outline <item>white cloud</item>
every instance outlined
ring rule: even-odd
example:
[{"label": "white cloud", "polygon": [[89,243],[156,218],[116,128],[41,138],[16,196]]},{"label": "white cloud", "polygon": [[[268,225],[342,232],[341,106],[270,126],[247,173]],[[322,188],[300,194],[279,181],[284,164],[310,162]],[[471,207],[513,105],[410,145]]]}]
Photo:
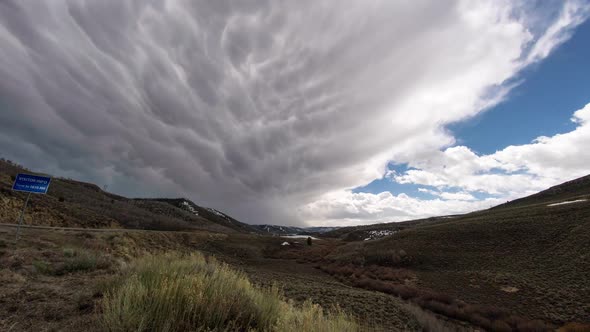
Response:
[{"label": "white cloud", "polygon": [[[510,146],[493,154],[479,156],[465,146],[457,146],[433,153],[427,159],[409,161],[409,167],[416,167],[403,173],[390,172],[390,178],[398,183],[422,185],[436,188],[419,187],[417,191],[437,197],[436,199],[421,199],[404,194],[394,195],[388,192],[377,194],[366,193],[338,192],[331,193],[301,209],[300,212],[304,217],[324,225],[346,225],[398,221],[441,215],[463,213],[486,208],[537,192],[552,186],[590,173],[590,120],[590,103],[573,114],[572,121],[578,124],[577,128],[570,132],[549,137],[536,138],[532,143],[518,146]],[[473,196],[473,191],[485,194],[488,198],[480,200]],[[448,188],[460,188],[460,191],[447,191]]]},{"label": "white cloud", "polygon": [[541,60],[548,56],[550,52],[560,44],[568,40],[573,32],[573,27],[574,27],[582,23],[587,17],[590,9],[586,1],[581,0],[579,1],[571,1],[564,3],[559,18],[550,25],[545,32],[534,45],[529,53],[525,64],[527,64]]},{"label": "white cloud", "polygon": [[469,201],[477,200],[476,199],[476,198],[468,192],[463,191],[461,192],[455,192],[457,193],[449,192],[441,192],[439,196],[444,199],[447,200]]},{"label": "white cloud", "polygon": [[478,156],[468,148],[464,146],[456,146],[439,152],[427,160],[412,161],[409,165],[417,168],[398,175],[394,176],[395,181],[402,183],[410,183],[434,186],[442,188],[447,187],[459,187],[471,191],[478,191],[493,194],[524,193],[541,189],[574,178],[586,175],[590,172],[590,152],[587,148],[590,144],[590,103],[583,108],[575,112],[571,120],[579,125],[573,131],[549,137],[538,137],[532,143],[518,146],[509,146],[502,150],[490,155]]},{"label": "white cloud", "polygon": [[[29,167],[97,182],[123,194],[144,196],[183,195],[252,223],[298,223],[319,218],[298,214],[309,206],[322,206],[326,193],[341,192],[342,197],[359,198],[345,191],[382,177],[389,161],[412,161],[424,172],[395,175],[400,181],[433,183],[441,187],[458,180],[445,172],[432,172],[441,162],[469,161],[458,166],[446,165],[461,173],[498,163],[496,159],[474,156],[468,149],[450,148],[431,161],[426,157],[455,143],[452,135],[444,130],[444,125],[474,116],[502,99],[522,68],[547,56],[587,15],[577,0],[557,3],[561,14],[548,20],[534,20],[539,11],[513,1],[333,1],[192,1],[186,0],[136,1],[103,0],[34,2],[0,1],[0,140],[5,156],[23,162]],[[515,182],[494,186],[495,192],[510,192],[519,183],[530,183],[530,175],[515,176]],[[346,205],[349,212],[379,214],[381,203],[365,207]],[[423,207],[430,213],[446,210],[455,200],[443,200]],[[462,190],[478,190],[488,179],[476,178]],[[397,196],[410,209],[423,203]],[[519,159],[499,164],[504,169],[521,165]]]},{"label": "white cloud", "polygon": [[335,192],[326,195],[321,199],[303,207],[297,212],[312,223],[330,226],[345,226],[361,224],[402,221],[429,217],[462,213],[489,208],[495,205],[506,202],[506,198],[490,198],[482,200],[464,200],[465,197],[443,199],[423,200],[403,194],[394,195],[389,192],[384,192],[377,194],[367,193]]},{"label": "white cloud", "polygon": [[421,192],[440,197],[441,198],[447,200],[460,200],[467,201],[476,200],[476,199],[473,195],[468,192],[464,191],[456,192],[448,192],[440,191],[424,188],[418,188],[418,191]]}]

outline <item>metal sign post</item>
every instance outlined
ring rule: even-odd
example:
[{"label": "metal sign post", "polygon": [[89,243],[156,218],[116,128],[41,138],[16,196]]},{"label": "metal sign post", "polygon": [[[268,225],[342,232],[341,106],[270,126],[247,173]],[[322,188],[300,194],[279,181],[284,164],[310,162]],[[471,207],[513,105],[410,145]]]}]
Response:
[{"label": "metal sign post", "polygon": [[31,193],[42,194],[46,194],[50,183],[51,179],[50,177],[39,176],[26,174],[18,174],[13,185],[12,190],[17,191],[27,192],[28,194],[24,205],[20,215],[16,234],[15,243],[18,241],[20,233],[20,229],[24,219],[24,214],[30,198]]},{"label": "metal sign post", "polygon": [[27,195],[27,197],[19,218],[19,223],[18,223],[16,235],[15,239],[15,243],[18,241],[19,237],[20,229],[23,221],[24,215],[25,210],[27,206],[31,194],[30,191]]}]

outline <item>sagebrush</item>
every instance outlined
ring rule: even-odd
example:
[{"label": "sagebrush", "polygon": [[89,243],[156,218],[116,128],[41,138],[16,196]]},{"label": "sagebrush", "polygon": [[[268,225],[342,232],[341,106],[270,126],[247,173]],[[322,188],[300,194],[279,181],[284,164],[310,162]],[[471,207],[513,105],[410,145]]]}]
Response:
[{"label": "sagebrush", "polygon": [[276,287],[264,288],[255,288],[242,273],[233,270],[228,266],[199,254],[184,256],[170,255],[150,256],[136,261],[123,271],[120,279],[105,295],[102,302],[102,311],[101,322],[105,330],[112,331],[260,331],[358,331],[358,326],[351,317],[337,308],[328,313],[319,306],[306,301],[301,308],[285,301]]}]

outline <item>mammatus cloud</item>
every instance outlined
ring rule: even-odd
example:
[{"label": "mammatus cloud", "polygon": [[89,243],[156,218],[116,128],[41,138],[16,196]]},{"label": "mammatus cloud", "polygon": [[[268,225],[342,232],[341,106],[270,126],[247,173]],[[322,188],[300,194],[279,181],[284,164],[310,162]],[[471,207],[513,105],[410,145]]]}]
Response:
[{"label": "mammatus cloud", "polygon": [[[586,1],[566,1],[531,9],[525,2],[503,1],[273,1],[192,1],[186,0],[130,1],[106,0],[30,2],[13,0],[0,2],[0,142],[3,154],[37,169],[109,185],[116,192],[137,196],[185,195],[203,204],[218,208],[248,222],[285,224],[327,220],[319,210],[328,195],[352,196],[348,190],[383,176],[388,162],[428,163],[427,156],[455,143],[444,124],[469,118],[500,101],[521,69],[546,57],[588,14]],[[392,210],[414,215],[420,200],[404,205],[383,193]],[[454,209],[441,193],[440,208],[432,213]],[[356,218],[362,222],[396,217],[396,213],[384,213],[382,217]],[[398,181],[420,182],[406,174]],[[468,201],[472,205],[487,203]]]}]

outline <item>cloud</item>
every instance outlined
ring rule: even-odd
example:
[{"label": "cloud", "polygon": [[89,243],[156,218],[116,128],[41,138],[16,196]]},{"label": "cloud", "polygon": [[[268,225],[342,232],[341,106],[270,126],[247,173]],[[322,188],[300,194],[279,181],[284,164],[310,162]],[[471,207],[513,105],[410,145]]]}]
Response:
[{"label": "cloud", "polygon": [[[104,184],[118,193],[137,196],[187,196],[200,203],[221,209],[247,222],[284,224],[318,220],[300,213],[310,204],[320,206],[328,192],[349,195],[348,190],[382,177],[389,161],[406,160],[425,162],[425,157],[455,143],[452,135],[443,129],[446,124],[471,117],[500,101],[521,69],[544,58],[588,15],[580,1],[559,2],[557,13],[548,20],[534,19],[542,13],[511,1],[414,1],[409,3],[388,1],[190,1],[186,0],[132,1],[104,0],[32,2],[0,1],[0,141],[4,155],[36,169]],[[496,161],[474,157],[473,164]],[[442,206],[454,201],[440,200]]]},{"label": "cloud", "polygon": [[[403,193],[396,195],[389,192],[383,192],[378,194],[347,191],[340,191],[329,193],[298,210],[301,216],[316,223],[333,226],[399,221],[435,216],[458,214],[483,209],[540,191],[554,185],[589,174],[590,152],[587,147],[590,143],[590,103],[583,108],[574,112],[571,121],[579,125],[573,131],[549,137],[539,137],[529,144],[508,147],[493,154],[480,156],[465,146],[456,146],[434,152],[423,159],[407,160],[409,170],[402,172],[388,171],[385,176],[398,183],[427,186],[417,188],[418,192],[436,197],[432,199],[411,197]],[[477,199],[472,193],[484,194],[485,199]]]},{"label": "cloud", "polygon": [[[442,188],[461,188],[468,191],[505,196],[521,196],[590,173],[590,151],[586,148],[590,142],[590,103],[574,113],[571,121],[579,125],[572,131],[549,137],[539,137],[529,144],[507,147],[493,154],[479,156],[465,146],[455,146],[436,153],[428,159],[410,161],[409,166],[416,167],[401,174],[391,175],[394,181],[404,184],[417,184]],[[423,188],[423,192],[434,192]]]},{"label": "cloud", "polygon": [[574,1],[566,2],[561,9],[559,16],[546,30],[540,38],[534,43],[530,52],[528,53],[525,65],[541,60],[548,56],[552,50],[570,38],[573,32],[573,28],[582,23],[588,16],[590,10],[586,1],[581,0],[579,1]]},{"label": "cloud", "polygon": [[443,194],[452,196],[442,199],[438,198],[430,200],[415,198],[402,193],[397,195],[387,192],[377,194],[367,193],[355,193],[343,191],[329,194],[303,207],[299,211],[300,215],[313,223],[329,226],[346,226],[371,223],[392,222],[423,218],[433,216],[441,216],[462,213],[489,208],[495,205],[506,202],[506,198],[487,198],[483,200],[465,200],[463,196],[454,197],[449,193]]},{"label": "cloud", "polygon": [[446,200],[470,201],[475,200],[477,199],[473,195],[468,192],[463,191],[457,192],[448,192],[440,191],[424,188],[418,188],[418,192],[426,193],[430,195],[439,197]]}]

